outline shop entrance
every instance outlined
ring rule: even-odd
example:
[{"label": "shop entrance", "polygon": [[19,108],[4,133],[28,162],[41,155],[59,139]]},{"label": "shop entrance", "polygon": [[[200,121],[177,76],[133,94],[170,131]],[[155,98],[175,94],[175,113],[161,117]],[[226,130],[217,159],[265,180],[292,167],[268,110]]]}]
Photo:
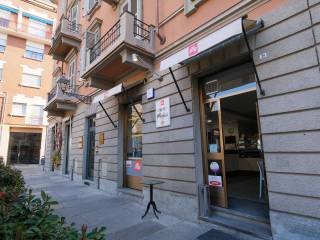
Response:
[{"label": "shop entrance", "polygon": [[126,187],[138,190],[142,190],[142,182],[141,184],[142,178],[142,125],[143,123],[138,114],[137,111],[141,114],[143,113],[143,110],[141,102],[136,102],[127,106],[127,115],[126,113],[127,122],[126,120],[127,126],[125,127],[126,131],[126,147],[125,170],[125,185]]},{"label": "shop entrance", "polygon": [[65,164],[64,168],[65,166],[64,172],[65,174],[69,174],[69,164],[70,148],[70,122],[67,122],[65,126],[65,141],[64,145],[65,149],[64,153],[65,157]]},{"label": "shop entrance", "polygon": [[221,73],[203,80],[203,86],[201,91],[202,107],[202,128],[203,142],[205,142],[204,160],[205,180],[209,189],[209,203],[212,209],[217,207],[226,208],[243,215],[267,221],[269,212],[267,199],[267,194],[263,155],[260,136],[259,121],[256,100],[257,95],[254,76],[249,65],[244,65]]},{"label": "shop entrance", "polygon": [[89,180],[93,180],[94,174],[94,167],[95,149],[95,123],[96,117],[94,116],[92,116],[88,118],[88,127],[87,134],[88,132],[87,147],[87,153],[86,172],[86,178]]},{"label": "shop entrance", "polygon": [[41,139],[41,133],[33,133],[15,132],[11,132],[10,135],[8,153],[8,163],[11,164],[38,164],[39,162],[40,157]]}]

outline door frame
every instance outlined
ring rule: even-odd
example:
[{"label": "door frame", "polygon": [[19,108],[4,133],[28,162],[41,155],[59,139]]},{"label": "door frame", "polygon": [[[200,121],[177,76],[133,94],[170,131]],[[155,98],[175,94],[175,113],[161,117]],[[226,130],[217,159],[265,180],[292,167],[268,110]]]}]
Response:
[{"label": "door frame", "polygon": [[[204,183],[208,184],[208,176],[209,174],[208,169],[209,165],[208,164],[209,160],[216,160],[221,161],[222,171],[222,176],[223,186],[222,195],[221,199],[219,196],[219,204],[223,207],[228,208],[227,184],[226,173],[225,169],[224,148],[224,137],[222,123],[222,118],[220,98],[210,99],[204,102],[204,97],[203,88],[201,87],[199,88],[200,94],[199,92],[200,100],[200,113],[201,125],[202,147],[204,166],[203,172],[204,176]],[[219,130],[220,134],[219,138],[220,144],[220,148],[221,148],[219,153],[208,153],[207,149],[208,147],[207,139],[206,135],[205,110],[205,104],[210,103],[215,101],[218,105],[217,114],[218,112]],[[210,193],[215,189],[209,188],[209,201],[211,204],[212,200],[210,197]],[[219,190],[218,188],[215,190]],[[220,194],[220,190],[219,192],[218,194]]]},{"label": "door frame", "polygon": [[[133,101],[133,104],[129,103],[123,106],[124,113],[123,120],[124,131],[123,132],[123,156],[122,160],[123,164],[123,187],[128,188],[126,170],[126,162],[128,159],[127,155],[128,153],[128,118],[129,120],[128,113],[128,109],[129,107],[138,103],[140,103],[143,107],[142,99],[138,99],[140,100]],[[142,191],[143,189],[143,185],[141,190],[130,188],[131,189],[139,191]],[[142,152],[141,162],[143,163],[143,154]],[[143,178],[143,176],[140,177]]]},{"label": "door frame", "polygon": [[[94,181],[94,173],[92,177],[93,178],[89,178],[88,176],[89,166],[89,162],[90,148],[89,150],[90,143],[89,138],[90,134],[89,129],[89,122],[91,118],[96,118],[96,114],[91,115],[87,116],[86,117],[85,132],[84,137],[85,141],[84,148],[85,146],[84,153],[84,167],[83,177],[85,180]],[[95,161],[95,150],[94,152],[93,161]]]},{"label": "door frame", "polygon": [[[65,124],[64,129],[65,130],[64,133],[64,166],[63,173],[66,175],[70,174],[69,173],[70,155],[71,137],[71,120],[69,120],[64,123]],[[66,132],[67,126],[69,131],[67,131]]]}]

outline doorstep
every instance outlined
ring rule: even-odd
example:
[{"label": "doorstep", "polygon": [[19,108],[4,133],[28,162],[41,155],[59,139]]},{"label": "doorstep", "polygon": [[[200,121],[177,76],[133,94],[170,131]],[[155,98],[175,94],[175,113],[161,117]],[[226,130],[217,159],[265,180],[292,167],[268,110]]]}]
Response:
[{"label": "doorstep", "polygon": [[212,223],[219,226],[223,227],[229,230],[232,230],[238,232],[251,238],[268,240],[272,240],[271,228],[268,222],[246,216],[241,213],[237,212],[233,210],[229,211],[229,209],[222,209],[215,207],[210,216],[208,217],[199,217],[200,220]]}]

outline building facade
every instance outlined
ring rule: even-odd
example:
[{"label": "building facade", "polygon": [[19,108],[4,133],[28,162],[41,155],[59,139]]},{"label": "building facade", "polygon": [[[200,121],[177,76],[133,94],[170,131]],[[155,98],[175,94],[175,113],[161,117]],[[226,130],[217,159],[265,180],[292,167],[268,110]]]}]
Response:
[{"label": "building facade", "polygon": [[141,0],[66,1],[62,0],[58,2],[58,23],[54,36],[50,53],[57,62],[54,68],[55,80],[45,108],[49,115],[46,146],[46,167],[77,181],[81,181],[114,195],[127,195],[144,204],[148,201],[149,189],[141,183],[149,179],[162,180],[162,184],[157,185],[154,193],[159,209],[190,220],[211,222],[239,232],[264,239],[318,239],[320,232],[319,193],[320,179],[319,144],[320,68],[319,24],[320,0],[263,0],[251,1],[177,0],[173,1]]},{"label": "building facade", "polygon": [[34,163],[39,163],[40,157],[44,156],[47,118],[43,110],[47,100],[46,96],[51,87],[53,66],[52,58],[48,54],[50,46],[54,21],[56,14],[56,6],[49,1],[42,1],[38,0],[26,1],[5,0],[0,2],[0,100],[1,117],[0,136],[0,156],[3,161],[8,164],[12,164],[21,163],[25,164]]}]

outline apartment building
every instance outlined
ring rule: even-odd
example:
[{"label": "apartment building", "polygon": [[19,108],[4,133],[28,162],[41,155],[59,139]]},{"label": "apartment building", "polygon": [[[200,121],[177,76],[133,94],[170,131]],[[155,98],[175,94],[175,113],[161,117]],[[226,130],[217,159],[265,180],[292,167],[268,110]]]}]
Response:
[{"label": "apartment building", "polygon": [[53,65],[52,57],[48,55],[49,47],[50,49],[53,26],[56,15],[56,6],[49,1],[35,0],[27,1],[21,0],[4,0],[0,2],[0,111],[1,120],[0,128],[0,154],[1,160],[8,164],[14,164],[19,163],[24,164],[39,163],[40,157],[44,155],[47,119],[43,109],[47,100],[47,93],[51,88]]},{"label": "apartment building", "polygon": [[129,196],[145,205],[149,198],[149,188],[142,183],[148,179],[162,180],[162,184],[155,186],[154,197],[160,210],[191,220],[211,222],[261,239],[318,239],[320,234],[319,192],[320,188],[319,136],[320,78],[319,68],[320,0],[241,0],[224,1],[208,0],[174,0],[170,1],[148,0],[60,0],[58,4],[58,23],[55,32],[50,53],[56,61],[54,72],[55,81],[49,94],[46,108],[49,123],[46,146],[46,167],[59,173],[112,194]]}]

